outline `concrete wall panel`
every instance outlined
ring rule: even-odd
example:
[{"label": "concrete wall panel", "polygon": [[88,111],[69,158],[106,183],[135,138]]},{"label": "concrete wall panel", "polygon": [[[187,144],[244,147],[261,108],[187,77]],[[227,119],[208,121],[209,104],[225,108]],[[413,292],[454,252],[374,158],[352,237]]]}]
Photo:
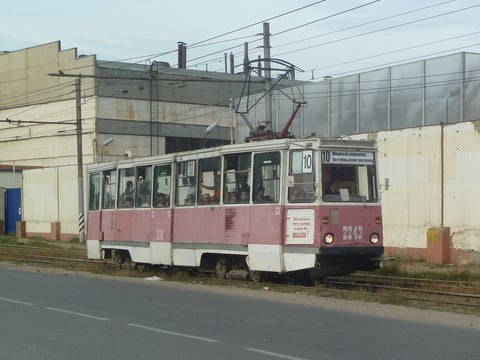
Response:
[{"label": "concrete wall panel", "polygon": [[73,166],[28,170],[24,172],[23,187],[24,185],[23,197],[23,219],[26,223],[26,227],[27,235],[42,235],[50,238],[52,228],[52,223],[60,222],[62,238],[71,238],[78,235],[78,183],[77,168]]},{"label": "concrete wall panel", "polygon": [[[445,126],[443,130],[443,153],[442,149],[442,125],[378,133],[380,183],[384,184],[384,178],[389,178],[390,188],[382,191],[385,246],[391,248],[407,248],[426,249],[428,229],[442,226],[450,229],[451,243],[454,250],[480,252],[480,225],[477,220],[480,209],[480,189],[478,185],[480,181],[480,136],[477,122],[464,122]],[[442,176],[444,189],[442,194]]]}]

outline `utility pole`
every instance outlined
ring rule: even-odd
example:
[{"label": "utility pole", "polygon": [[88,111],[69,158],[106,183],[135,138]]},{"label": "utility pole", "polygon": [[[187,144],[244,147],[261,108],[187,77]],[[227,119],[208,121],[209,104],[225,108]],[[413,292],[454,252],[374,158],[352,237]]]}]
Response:
[{"label": "utility pole", "polygon": [[85,242],[85,228],[84,205],[84,194],[83,171],[83,158],[82,135],[81,103],[81,79],[80,77],[75,80],[76,104],[76,116],[77,148],[77,162],[78,184],[78,210],[79,232],[79,242],[81,243]]},{"label": "utility pole", "polygon": [[265,85],[265,126],[266,130],[272,130],[272,104],[271,81],[271,76],[270,53],[270,40],[269,23],[265,22],[267,23],[263,23],[263,43],[264,49]]}]

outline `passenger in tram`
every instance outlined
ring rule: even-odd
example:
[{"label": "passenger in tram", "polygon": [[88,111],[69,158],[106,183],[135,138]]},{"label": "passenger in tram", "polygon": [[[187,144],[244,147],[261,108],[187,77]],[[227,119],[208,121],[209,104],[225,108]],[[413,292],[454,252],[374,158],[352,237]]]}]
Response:
[{"label": "passenger in tram", "polygon": [[217,195],[213,194],[211,197],[210,203],[211,202],[213,204],[217,204],[219,203],[219,199],[218,199]]},{"label": "passenger in tram", "polygon": [[263,186],[259,186],[257,191],[256,202],[265,202],[274,201],[272,200],[274,199],[267,195],[265,195],[265,189]]},{"label": "passenger in tram", "polygon": [[147,208],[151,207],[151,196],[150,194],[146,194],[145,196],[145,200],[144,201],[141,205],[142,208]]},{"label": "passenger in tram", "polygon": [[184,204],[184,205],[189,206],[194,205],[195,203],[195,199],[193,195],[192,194],[188,194],[185,199]]},{"label": "passenger in tram", "polygon": [[250,193],[250,187],[247,181],[247,177],[246,176],[242,176],[240,179],[239,188],[239,193],[245,192]]},{"label": "passenger in tram", "polygon": [[125,191],[123,195],[123,206],[121,207],[133,207],[134,197],[134,191],[133,182],[131,181],[127,181],[127,183]]},{"label": "passenger in tram", "polygon": [[159,194],[157,198],[157,202],[156,207],[168,207],[166,197],[162,194]]},{"label": "passenger in tram", "polygon": [[227,201],[225,202],[232,203],[236,203],[238,199],[237,194],[236,192],[229,192],[231,193],[227,193]]},{"label": "passenger in tram", "polygon": [[242,191],[240,195],[240,198],[239,202],[242,203],[247,203],[249,200],[249,193],[246,191]]},{"label": "passenger in tram", "polygon": [[209,204],[211,203],[211,199],[210,194],[207,193],[205,194],[201,197],[201,203],[204,204]]},{"label": "passenger in tram", "polygon": [[215,196],[218,200],[220,196],[220,190],[221,176],[219,175],[215,175],[214,181],[214,185],[212,186],[206,185],[202,183],[201,186],[204,189],[213,191],[212,197],[213,196]]}]

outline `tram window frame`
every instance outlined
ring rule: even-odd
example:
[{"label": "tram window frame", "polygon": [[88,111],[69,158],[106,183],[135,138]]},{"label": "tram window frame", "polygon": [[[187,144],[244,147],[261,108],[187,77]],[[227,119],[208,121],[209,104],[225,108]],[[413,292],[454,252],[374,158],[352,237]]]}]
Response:
[{"label": "tram window frame", "polygon": [[89,210],[91,211],[95,211],[100,210],[100,194],[101,174],[99,173],[93,173],[95,174],[90,174],[89,179]]},{"label": "tram window frame", "polygon": [[187,206],[193,206],[196,204],[197,184],[197,176],[196,171],[197,167],[196,160],[186,160],[177,162],[175,202],[175,205],[180,207]]},{"label": "tram window frame", "polygon": [[[376,169],[375,165],[332,164],[322,164],[322,200],[328,202],[364,202],[373,203],[378,201],[377,182]],[[333,193],[327,193],[326,189],[333,183],[335,190]]]},{"label": "tram window frame", "polygon": [[171,163],[166,165],[158,165],[154,166],[153,179],[153,187],[154,191],[153,202],[153,206],[156,208],[170,207],[171,199],[172,172],[172,167]]},{"label": "tram window frame", "polygon": [[224,156],[225,161],[224,168],[224,182],[223,203],[237,203],[240,199],[240,192],[244,191],[248,192],[250,198],[251,186],[250,187],[251,164],[251,154],[249,151],[248,153],[230,154]]},{"label": "tram window frame", "polygon": [[[198,198],[198,205],[218,205],[220,200],[221,164],[221,157],[217,156],[217,157],[198,159],[198,178],[199,182],[197,198]],[[209,201],[205,201],[208,197]]]},{"label": "tram window frame", "polygon": [[[254,154],[253,167],[253,178],[254,194],[253,203],[278,203],[281,197],[280,190],[280,185],[282,169],[282,157],[280,151],[272,151],[274,152],[258,153]],[[260,188],[264,188],[264,195],[263,199],[257,199]]]},{"label": "tram window frame", "polygon": [[[119,169],[118,178],[117,206],[117,208],[121,209],[128,208],[133,208],[134,204],[135,196],[135,170],[134,166],[129,168],[125,168]],[[129,183],[131,183],[131,190],[128,190],[129,186]]]},{"label": "tram window frame", "polygon": [[[152,190],[153,170],[151,165],[144,166],[136,166],[136,179],[135,186],[136,190],[135,203],[136,208],[150,208],[152,205]],[[147,201],[147,196],[150,196],[150,201]]]},{"label": "tram window frame", "polygon": [[103,187],[102,192],[102,209],[110,210],[115,208],[116,194],[116,169],[112,169],[110,170],[106,170],[102,172]]},{"label": "tram window frame", "polygon": [[289,170],[288,193],[288,201],[291,203],[311,203],[315,201],[316,197],[316,160],[315,151],[311,150],[300,149],[298,150],[291,150],[289,154]]}]

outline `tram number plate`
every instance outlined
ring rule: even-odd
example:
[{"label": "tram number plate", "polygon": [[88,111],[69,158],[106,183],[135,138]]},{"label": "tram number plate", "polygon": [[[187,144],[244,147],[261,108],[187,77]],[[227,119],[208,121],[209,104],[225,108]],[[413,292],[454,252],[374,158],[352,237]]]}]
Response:
[{"label": "tram number plate", "polygon": [[343,240],[363,240],[363,226],[344,225],[342,228],[343,236]]}]

